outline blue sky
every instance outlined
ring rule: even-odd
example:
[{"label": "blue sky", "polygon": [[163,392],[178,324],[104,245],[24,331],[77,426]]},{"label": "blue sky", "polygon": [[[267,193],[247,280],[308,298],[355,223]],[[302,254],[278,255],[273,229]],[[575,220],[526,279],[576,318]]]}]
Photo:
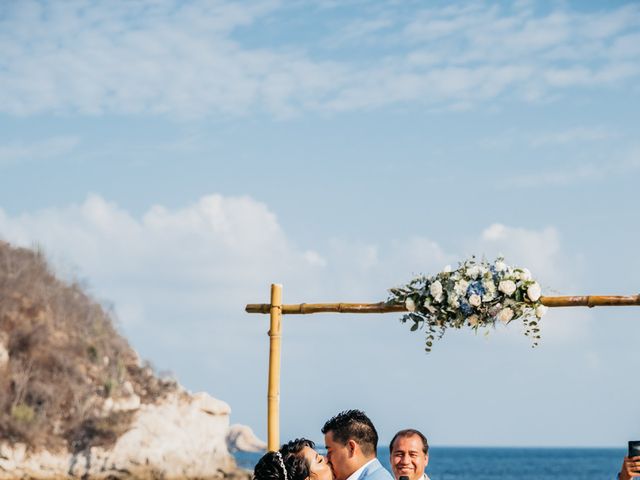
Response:
[{"label": "blue sky", "polygon": [[[528,267],[549,294],[637,294],[640,277],[637,187],[640,176],[640,6],[635,2],[454,2],[336,1],[179,2],[142,0],[134,2],[6,2],[0,5],[0,237],[16,245],[42,245],[62,276],[83,278],[93,296],[113,307],[121,330],[145,359],[174,374],[190,391],[204,390],[232,404],[232,421],[251,425],[262,438],[266,433],[267,317],[243,313],[245,303],[267,302],[270,282],[284,283],[284,302],[385,300],[386,289],[409,280],[414,273],[434,273],[471,255],[505,255],[510,263]],[[551,310],[544,319],[542,345],[532,350],[517,324],[498,328],[486,338],[466,331],[447,334],[428,357],[422,350],[423,333],[411,333],[392,315],[369,316],[325,315],[285,318],[283,342],[282,438],[306,435],[319,440],[322,422],[343,408],[362,408],[372,416],[384,441],[406,425],[421,428],[435,445],[622,445],[640,432],[640,412],[634,405],[640,389],[633,376],[640,329],[638,309]]]}]

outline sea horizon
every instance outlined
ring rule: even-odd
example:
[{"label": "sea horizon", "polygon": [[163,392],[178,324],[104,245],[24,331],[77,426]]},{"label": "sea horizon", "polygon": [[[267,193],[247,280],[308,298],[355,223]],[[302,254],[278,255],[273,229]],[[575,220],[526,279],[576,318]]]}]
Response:
[{"label": "sea horizon", "polygon": [[[520,446],[475,446],[471,447],[430,445],[427,473],[433,480],[521,480],[525,479],[536,480],[548,480],[560,478],[564,480],[598,480],[616,477],[626,451],[626,447],[564,447],[548,446],[542,447]],[[239,466],[251,470],[263,453],[237,452],[236,457]],[[388,446],[378,446],[378,459],[390,471]],[[318,446],[319,451],[324,451],[324,446]]]}]

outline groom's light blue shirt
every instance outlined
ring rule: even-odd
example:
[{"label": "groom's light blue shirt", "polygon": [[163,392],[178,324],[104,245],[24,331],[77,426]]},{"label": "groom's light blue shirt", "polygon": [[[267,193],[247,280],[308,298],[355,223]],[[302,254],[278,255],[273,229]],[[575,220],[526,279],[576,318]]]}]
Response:
[{"label": "groom's light blue shirt", "polygon": [[369,462],[363,466],[362,470],[358,475],[358,472],[353,472],[357,475],[350,476],[348,480],[394,480],[390,473],[387,471],[377,459],[374,459]]}]

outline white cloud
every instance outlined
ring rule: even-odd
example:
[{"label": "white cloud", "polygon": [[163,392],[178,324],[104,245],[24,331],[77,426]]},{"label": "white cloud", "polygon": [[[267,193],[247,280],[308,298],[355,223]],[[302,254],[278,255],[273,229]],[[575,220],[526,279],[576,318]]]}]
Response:
[{"label": "white cloud", "polygon": [[[137,298],[153,306],[152,299],[165,290],[173,290],[175,294],[193,298],[203,295],[196,303],[227,306],[233,299],[227,296],[231,290],[236,296],[245,289],[251,291],[275,278],[300,270],[315,269],[325,261],[314,251],[300,251],[293,247],[278,224],[275,215],[264,205],[248,197],[223,197],[219,195],[208,196],[183,209],[171,210],[161,206],[154,206],[138,220],[126,211],[96,195],[92,195],[83,204],[20,215],[15,218],[0,215],[0,232],[9,241],[28,246],[37,241],[59,262],[71,262],[101,288],[101,296],[111,297],[117,304],[121,299],[130,302]],[[140,288],[142,295],[131,292]]]},{"label": "white cloud", "polygon": [[[159,367],[171,369],[190,389],[205,389],[231,403],[236,421],[248,423],[264,436],[262,402],[266,372],[268,318],[243,313],[245,303],[267,303],[270,282],[284,283],[284,303],[327,301],[376,301],[384,299],[387,287],[410,280],[413,273],[436,273],[446,264],[464,258],[459,252],[450,252],[431,237],[415,236],[384,245],[368,240],[331,239],[326,249],[297,247],[279,224],[276,216],[267,206],[251,198],[208,195],[188,206],[173,209],[158,204],[139,217],[94,194],[81,204],[10,216],[0,209],[0,236],[19,245],[41,244],[57,265],[75,265],[89,280],[97,297],[113,301],[127,334],[143,358],[151,358]],[[478,391],[489,390],[513,406],[517,404],[513,387],[525,376],[545,374],[545,378],[529,388],[546,392],[566,383],[562,372],[555,374],[559,354],[579,364],[585,377],[604,368],[594,361],[587,371],[574,354],[590,343],[590,312],[569,310],[549,313],[544,325],[542,346],[531,355],[517,325],[495,330],[487,341],[464,332],[450,332],[429,358],[422,351],[422,333],[412,334],[392,316],[322,315],[288,318],[283,323],[283,436],[316,435],[322,420],[342,408],[356,405],[379,417],[386,438],[403,423],[425,412],[419,406],[404,412],[400,420],[383,415],[397,396],[397,389],[379,393],[379,384],[366,375],[350,376],[341,372],[366,360],[368,367],[386,381],[401,382],[402,391],[416,396],[429,394],[434,402],[447,402],[453,410],[464,409],[468,381]],[[527,265],[544,284],[560,288],[574,284],[571,262],[565,259],[560,232],[552,226],[534,229],[495,224],[468,238],[465,248],[471,253],[492,255],[501,250],[513,264]],[[436,422],[432,427],[446,443],[461,442]],[[483,430],[477,416],[464,421],[465,428]],[[504,418],[519,418],[516,407],[500,411]],[[318,375],[323,386],[308,399],[308,388],[316,388]],[[506,440],[499,436],[485,437],[479,443]],[[484,355],[482,365],[476,362],[479,354]],[[487,369],[485,364],[501,366]]]},{"label": "white cloud", "polygon": [[619,137],[620,134],[603,127],[575,127],[563,131],[544,133],[532,136],[529,143],[533,147],[538,147],[552,145],[561,145],[579,142],[590,142],[607,140]]},{"label": "white cloud", "polygon": [[338,48],[346,43],[359,42],[366,43],[370,43],[370,36],[374,36],[389,27],[393,26],[393,22],[390,18],[382,18],[360,19],[356,20],[349,24],[328,39],[327,44],[334,48]]},{"label": "white cloud", "polygon": [[59,157],[67,154],[74,150],[79,143],[79,139],[74,137],[53,137],[40,141],[31,143],[21,142],[13,142],[5,144],[0,144],[0,166],[10,165],[44,159]]},{"label": "white cloud", "polygon": [[582,144],[588,142],[603,142],[622,138],[625,136],[622,131],[601,125],[579,125],[561,130],[550,130],[535,132],[529,130],[524,131],[511,127],[501,132],[499,136],[495,136],[482,139],[479,142],[479,146],[492,150],[523,149],[530,147],[539,148],[563,146],[567,145],[572,146],[577,143]]},{"label": "white cloud", "polygon": [[631,34],[618,37],[615,41],[612,50],[612,54],[619,57],[623,58],[627,58],[636,56],[640,56],[640,33]]},{"label": "white cloud", "polygon": [[[633,147],[621,153],[596,161],[580,163],[567,167],[539,170],[511,177],[504,184],[505,188],[538,188],[542,186],[550,186],[554,187],[571,185],[589,181],[602,181],[606,178],[635,173],[640,169],[640,149]],[[546,139],[550,143],[561,143],[565,141],[573,141],[572,134],[565,136],[555,137],[551,136]],[[574,132],[578,138],[584,133]],[[599,140],[593,137],[589,140]]]},{"label": "white cloud", "polygon": [[[478,241],[473,243],[477,249],[492,258],[503,254],[509,264],[528,268],[540,283],[543,290],[543,295],[551,296],[562,295],[575,295],[580,293],[580,283],[576,277],[579,261],[562,248],[561,235],[555,227],[549,226],[539,229],[531,229],[519,227],[511,227],[498,223],[486,227]],[[593,315],[589,310],[578,308],[554,309],[543,318],[543,341],[548,342],[570,343],[583,342],[590,337],[593,326]]]},{"label": "white cloud", "polygon": [[561,280],[564,276],[560,237],[558,231],[553,227],[548,227],[538,230],[510,227],[499,223],[495,223],[486,228],[482,233],[478,245],[481,252],[492,257],[503,254],[510,263],[529,268],[543,284],[551,280],[556,281]]},{"label": "white cloud", "polygon": [[[311,36],[301,41],[293,34],[275,45],[251,42],[252,35],[260,37],[264,26],[286,25],[291,14],[305,21],[336,28],[336,20],[322,8],[310,12],[295,3],[263,2],[236,3],[195,1],[187,4],[149,1],[119,4],[82,1],[72,3],[23,1],[5,6],[0,28],[0,111],[21,116],[43,112],[116,113],[145,113],[192,116],[216,113],[239,115],[252,111],[266,111],[278,116],[290,116],[304,110],[337,111],[361,109],[408,102],[441,108],[469,108],[487,100],[507,96],[526,101],[539,101],[567,88],[622,85],[639,77],[637,39],[640,22],[640,7],[632,4],[597,13],[583,13],[560,6],[541,16],[525,5],[502,7],[484,3],[460,4],[403,12],[390,4],[376,9],[358,5],[360,16],[324,38],[317,28],[309,28]],[[350,61],[339,55],[316,54],[337,43],[353,52]]]},{"label": "white cloud", "polygon": [[[245,303],[266,301],[265,294],[271,282],[284,283],[289,303],[324,301],[379,301],[385,299],[388,288],[410,280],[415,273],[432,274],[462,259],[461,253],[449,252],[431,238],[417,236],[397,240],[386,246],[338,238],[331,239],[324,254],[315,248],[302,249],[294,244],[267,206],[249,197],[206,196],[185,208],[171,209],[156,204],[139,218],[96,195],[92,195],[82,204],[44,210],[12,217],[0,211],[0,235],[11,243],[27,246],[39,243],[58,266],[74,272],[75,267],[89,279],[99,297],[113,301],[125,328],[138,335],[151,325],[171,338],[172,320],[179,311],[183,325],[197,325],[208,317],[220,331],[233,331],[235,327],[226,324],[224,319],[238,317]],[[562,260],[559,233],[553,228],[530,230],[495,224],[484,230],[479,238],[469,238],[466,248],[469,254],[494,256],[501,252],[512,262],[530,268],[544,284],[559,287],[571,286],[568,264]]]},{"label": "white cloud", "polygon": [[594,165],[580,165],[573,168],[567,169],[567,168],[544,171],[538,171],[523,175],[512,177],[507,183],[510,188],[536,188],[543,186],[560,187],[597,179],[601,179],[604,172],[602,168]]}]

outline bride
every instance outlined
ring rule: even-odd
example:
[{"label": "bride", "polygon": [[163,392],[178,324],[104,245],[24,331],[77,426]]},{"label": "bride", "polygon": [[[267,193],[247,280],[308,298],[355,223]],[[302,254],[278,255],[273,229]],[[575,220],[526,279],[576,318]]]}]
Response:
[{"label": "bride", "polygon": [[316,452],[314,442],[308,439],[301,438],[289,442],[282,446],[278,452],[268,452],[260,458],[254,469],[253,480],[333,480],[333,474],[324,456]]}]

